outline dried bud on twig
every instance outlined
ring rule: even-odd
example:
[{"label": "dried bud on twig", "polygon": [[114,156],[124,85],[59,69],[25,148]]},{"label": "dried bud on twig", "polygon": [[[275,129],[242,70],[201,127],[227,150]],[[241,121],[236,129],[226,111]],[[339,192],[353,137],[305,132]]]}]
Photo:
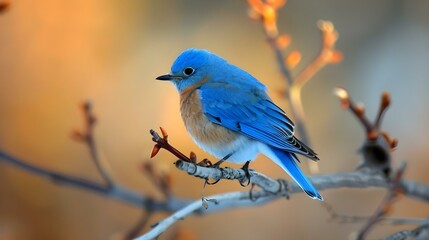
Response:
[{"label": "dried bud on twig", "polygon": [[365,115],[365,111],[362,104],[354,104],[347,91],[343,88],[339,87],[334,90],[334,94],[341,100],[341,107],[350,109],[359,120],[365,128],[366,132],[366,139],[360,151],[362,153],[363,159],[358,165],[358,169],[363,169],[372,173],[380,173],[386,177],[390,176],[391,168],[391,158],[390,153],[397,145],[397,139],[391,139],[387,133],[380,131],[381,120],[383,115],[390,103],[390,96],[386,91],[382,94],[379,111],[374,123],[369,122]]}]

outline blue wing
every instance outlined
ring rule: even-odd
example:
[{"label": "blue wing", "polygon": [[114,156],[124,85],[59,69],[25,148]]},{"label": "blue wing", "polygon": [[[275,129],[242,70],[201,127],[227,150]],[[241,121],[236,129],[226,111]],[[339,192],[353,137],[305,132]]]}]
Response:
[{"label": "blue wing", "polygon": [[232,82],[236,84],[215,81],[206,83],[200,87],[200,93],[203,110],[208,119],[214,123],[264,143],[272,147],[304,155],[314,160],[318,160],[317,154],[293,136],[294,132],[294,123],[285,115],[284,111],[274,104],[265,92],[265,86],[258,82],[255,84],[256,79],[253,78],[245,82],[246,81]]}]

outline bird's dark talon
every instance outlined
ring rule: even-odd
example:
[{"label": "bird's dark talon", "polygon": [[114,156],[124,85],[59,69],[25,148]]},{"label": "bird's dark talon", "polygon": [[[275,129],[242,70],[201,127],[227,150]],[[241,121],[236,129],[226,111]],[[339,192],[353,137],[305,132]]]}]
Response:
[{"label": "bird's dark talon", "polygon": [[255,184],[252,183],[249,193],[249,199],[253,202],[255,202],[258,198],[253,196],[253,191]]},{"label": "bird's dark talon", "polygon": [[228,154],[224,157],[218,161],[214,164],[213,165],[212,167],[216,168],[220,168],[220,165],[224,162],[230,157],[231,157],[233,153],[230,153]]},{"label": "bird's dark talon", "polygon": [[198,166],[209,167],[213,166],[213,164],[209,161],[211,160],[209,160],[205,158],[206,159],[204,159],[197,164]]},{"label": "bird's dark talon", "polygon": [[250,161],[247,161],[243,166],[241,169],[245,171],[245,175],[247,179],[247,184],[243,184],[242,181],[240,181],[240,185],[243,187],[245,187],[249,185],[250,183],[250,176],[249,167]]},{"label": "bird's dark talon", "polygon": [[220,168],[220,166],[225,160],[226,159],[222,159],[218,161],[211,166],[211,167],[216,168]]},{"label": "bird's dark talon", "polygon": [[213,185],[217,183],[223,178],[224,174],[223,169],[221,168],[219,168],[221,172],[221,176],[213,182],[211,184],[208,179],[208,178],[206,179],[205,184],[212,185]]},{"label": "bird's dark talon", "polygon": [[218,183],[218,182],[222,179],[220,178],[218,179],[213,182],[209,182],[209,179],[205,179],[205,184],[210,185],[214,185]]}]

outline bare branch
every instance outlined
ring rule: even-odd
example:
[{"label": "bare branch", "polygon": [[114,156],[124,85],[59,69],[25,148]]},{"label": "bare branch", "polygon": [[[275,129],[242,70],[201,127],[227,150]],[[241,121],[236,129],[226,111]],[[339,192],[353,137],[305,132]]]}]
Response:
[{"label": "bare branch", "polygon": [[414,229],[410,230],[404,230],[393,234],[385,238],[385,240],[404,240],[409,239],[420,240],[424,240],[429,239],[429,222],[427,222]]},{"label": "bare branch", "polygon": [[141,208],[142,207],[148,210],[157,211],[175,211],[187,205],[191,201],[173,197],[163,201],[159,201],[139,193],[133,191],[117,184],[112,186],[108,186],[89,180],[60,173],[30,164],[7,153],[0,150],[0,161],[10,164],[35,175],[46,178],[56,183],[71,186],[102,195],[109,198]]},{"label": "bare branch", "polygon": [[81,106],[82,111],[84,119],[84,129],[81,131],[77,130],[73,130],[71,134],[72,139],[79,142],[85,143],[90,153],[91,158],[95,165],[98,171],[108,185],[113,185],[115,182],[112,175],[112,171],[110,166],[106,159],[102,157],[101,153],[97,147],[94,134],[94,130],[97,120],[94,114],[92,105],[90,101],[85,101]]},{"label": "bare branch", "polygon": [[[205,179],[209,179],[209,178],[217,180],[223,179],[232,180],[237,180],[240,182],[247,182],[246,172],[242,169],[228,168],[218,168],[206,167],[180,160],[176,160],[175,164],[178,169],[184,171],[193,176]],[[287,188],[285,181],[274,180],[252,169],[249,169],[250,179],[250,183],[254,184],[260,187],[265,191],[273,194],[278,193]]]},{"label": "bare branch", "polygon": [[407,165],[403,162],[401,166],[397,171],[391,182],[388,193],[387,194],[379,206],[374,213],[367,222],[361,229],[358,233],[357,238],[359,240],[365,239],[365,237],[380,220],[383,217],[390,212],[392,208],[394,203],[397,199],[402,191],[401,188],[400,182],[403,176],[406,166]]},{"label": "bare branch", "polygon": [[[336,63],[342,60],[342,56],[341,52],[335,50],[335,44],[338,38],[338,34],[331,22],[327,21],[319,21],[318,24],[322,34],[322,46],[319,53],[310,64],[305,67],[294,79],[291,73],[290,69],[296,66],[299,62],[301,58],[301,54],[297,51],[292,51],[287,57],[283,50],[290,44],[291,38],[285,34],[279,34],[277,26],[277,13],[278,9],[284,6],[287,1],[281,0],[273,1],[251,0],[247,0],[250,6],[249,17],[256,20],[260,20],[264,29],[265,34],[270,45],[275,55],[279,69],[288,86],[288,90],[285,95],[290,105],[290,110],[296,126],[296,130],[302,142],[310,145],[310,141],[308,135],[305,125],[305,116],[301,96],[302,87],[318,72],[325,66],[330,63]],[[318,173],[319,169],[318,165],[309,160],[308,165],[311,173]]]}]

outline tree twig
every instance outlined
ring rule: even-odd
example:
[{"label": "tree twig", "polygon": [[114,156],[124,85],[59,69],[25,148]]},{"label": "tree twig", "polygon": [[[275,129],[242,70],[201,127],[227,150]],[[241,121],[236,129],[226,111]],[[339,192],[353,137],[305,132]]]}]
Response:
[{"label": "tree twig", "polygon": [[[342,60],[342,54],[335,50],[335,44],[338,38],[338,34],[331,22],[327,21],[319,21],[318,26],[322,33],[322,46],[319,53],[310,64],[309,64],[294,78],[291,73],[289,66],[293,67],[299,63],[300,55],[297,51],[293,51],[287,58],[282,50],[290,44],[290,37],[287,35],[280,35],[277,26],[277,13],[278,9],[284,6],[287,1],[281,0],[264,1],[260,0],[248,0],[248,3],[251,7],[249,15],[252,19],[256,19],[261,21],[267,39],[275,55],[279,69],[288,86],[288,90],[285,95],[290,107],[290,111],[294,120],[297,132],[302,142],[310,145],[310,141],[305,124],[305,116],[301,96],[303,86],[318,72],[325,66],[330,63],[336,63]],[[308,165],[311,173],[319,173],[319,166],[313,161],[309,161]]]},{"label": "tree twig", "polygon": [[92,160],[101,176],[102,176],[108,186],[115,184],[115,182],[112,175],[112,171],[110,166],[106,159],[102,157],[96,143],[94,134],[94,130],[97,120],[93,112],[92,105],[90,101],[85,101],[81,106],[82,111],[84,119],[84,129],[80,131],[76,129],[72,131],[71,136],[73,140],[80,142],[85,143],[88,148]]},{"label": "tree twig", "polygon": [[91,192],[129,204],[139,208],[151,209],[153,211],[175,211],[187,205],[191,201],[173,197],[163,201],[159,201],[126,188],[118,184],[112,186],[108,186],[90,180],[68,175],[43,168],[34,165],[13,156],[5,152],[0,150],[0,161],[17,167],[32,174],[52,180],[53,182],[74,187]]},{"label": "tree twig", "polygon": [[395,174],[392,180],[388,189],[389,190],[385,197],[379,206],[363,227],[359,231],[357,236],[357,240],[363,240],[366,236],[379,221],[383,217],[391,211],[393,204],[401,193],[402,191],[400,183],[404,173],[406,165],[403,161],[402,164]]}]

